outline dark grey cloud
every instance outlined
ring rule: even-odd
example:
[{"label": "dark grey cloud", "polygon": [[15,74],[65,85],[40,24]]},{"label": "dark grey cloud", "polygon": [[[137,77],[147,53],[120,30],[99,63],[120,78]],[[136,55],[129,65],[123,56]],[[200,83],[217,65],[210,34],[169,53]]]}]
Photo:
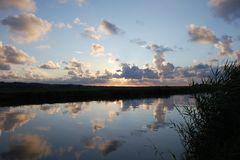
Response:
[{"label": "dark grey cloud", "polygon": [[179,71],[185,79],[186,78],[203,78],[209,76],[211,73],[211,66],[207,64],[205,64],[199,63],[201,64],[197,64],[193,66],[185,67],[180,69]]},{"label": "dark grey cloud", "polygon": [[151,51],[155,54],[163,54],[165,52],[170,52],[175,51],[172,48],[164,46],[165,45],[160,45],[153,43],[148,43],[148,42],[143,40],[139,38],[134,39],[130,40],[131,43],[134,43]]},{"label": "dark grey cloud", "polygon": [[216,15],[224,19],[224,20],[228,22],[232,22],[240,19],[240,1],[238,0],[209,0],[209,3]]},{"label": "dark grey cloud", "polygon": [[149,68],[144,69],[140,69],[139,67],[134,65],[132,66],[128,64],[124,63],[122,63],[121,66],[121,72],[120,77],[128,79],[144,79],[142,78],[154,79],[158,78],[158,73],[155,71]]},{"label": "dark grey cloud", "polygon": [[83,63],[80,62],[74,59],[68,62],[66,62],[66,67],[65,65],[64,70],[68,70],[68,75],[74,77],[82,77],[84,72],[82,68],[83,67]]},{"label": "dark grey cloud", "polygon": [[158,54],[163,54],[165,52],[169,52],[174,51],[172,48],[161,45],[155,44],[149,44],[144,47],[147,49],[153,51],[153,53]]},{"label": "dark grey cloud", "polygon": [[0,70],[11,70],[11,66],[8,64],[0,64]]},{"label": "dark grey cloud", "polygon": [[114,35],[119,34],[123,34],[124,32],[114,24],[113,24],[106,20],[102,20],[99,25],[98,28],[99,31],[102,32],[106,34],[112,35],[116,34]]}]

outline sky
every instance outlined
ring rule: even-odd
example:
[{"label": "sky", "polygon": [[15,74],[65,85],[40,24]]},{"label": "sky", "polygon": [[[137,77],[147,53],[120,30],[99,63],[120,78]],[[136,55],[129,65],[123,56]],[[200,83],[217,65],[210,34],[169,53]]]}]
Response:
[{"label": "sky", "polygon": [[129,85],[133,86],[178,85],[188,85],[192,80],[197,81],[209,75],[212,67],[221,66],[227,61],[240,61],[240,0],[234,0],[145,0],[123,0],[119,1],[107,0],[0,0],[0,81],[8,81],[54,83],[115,86],[122,86]]}]

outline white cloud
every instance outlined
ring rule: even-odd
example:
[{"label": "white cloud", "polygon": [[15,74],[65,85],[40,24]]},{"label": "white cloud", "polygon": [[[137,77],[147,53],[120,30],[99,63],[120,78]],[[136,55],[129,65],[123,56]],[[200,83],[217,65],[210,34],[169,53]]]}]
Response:
[{"label": "white cloud", "polygon": [[50,31],[51,27],[51,24],[47,21],[37,17],[33,14],[29,13],[25,13],[20,15],[14,16],[9,16],[2,20],[1,23],[4,25],[8,26],[10,31],[10,35],[13,40],[20,43],[27,43],[38,40],[39,39],[43,37],[46,33]]},{"label": "white cloud", "polygon": [[84,28],[84,32],[81,33],[82,36],[92,39],[96,40],[100,40],[102,38],[101,34],[98,33],[94,27],[90,26]]},{"label": "white cloud", "polygon": [[65,4],[72,1],[78,4],[79,7],[80,5],[80,7],[87,3],[88,0],[59,0],[57,1],[61,4]]},{"label": "white cloud", "polygon": [[38,45],[40,46],[36,46],[36,48],[41,49],[48,49],[52,47],[49,45]]},{"label": "white cloud", "polygon": [[191,39],[189,40],[194,41],[205,44],[213,43],[216,43],[218,41],[217,37],[216,37],[214,32],[209,29],[205,26],[197,26],[193,24],[192,24],[188,26],[188,33]]},{"label": "white cloud", "polygon": [[45,69],[59,69],[60,67],[61,66],[57,63],[52,62],[54,61],[48,61],[48,63],[46,64],[41,65],[40,68]]},{"label": "white cloud", "polygon": [[76,0],[76,2],[77,2],[79,6],[81,6],[87,3],[87,0]]},{"label": "white cloud", "polygon": [[220,40],[215,44],[214,45],[218,50],[219,48],[219,54],[222,55],[229,55],[233,53],[233,51],[231,47],[231,43],[233,42],[232,39],[232,37],[228,36],[224,36],[220,39],[222,40]]},{"label": "white cloud", "polygon": [[15,46],[7,45],[5,45],[1,44],[0,47],[0,61],[1,63],[18,64],[31,64],[35,62],[35,60],[34,58],[29,56],[28,54],[21,50],[16,48]]},{"label": "white cloud", "polygon": [[78,17],[74,19],[73,23],[79,25],[81,24],[81,21]]},{"label": "white cloud", "polygon": [[61,29],[72,29],[72,25],[71,24],[67,24],[62,22],[60,23],[58,23],[54,24],[55,27]]},{"label": "white cloud", "polygon": [[94,55],[99,56],[100,55],[104,55],[105,48],[103,48],[105,47],[99,44],[92,44],[91,49],[91,54]]},{"label": "white cloud", "polygon": [[233,48],[232,50],[231,45],[233,41],[231,36],[226,36],[228,35],[223,36],[220,38],[217,37],[214,32],[207,28],[208,27],[202,26],[197,26],[193,24],[191,24],[188,28],[188,32],[191,39],[191,41],[192,41],[204,44],[211,44],[216,48],[219,50],[219,55],[229,55],[233,53]]},{"label": "white cloud", "polygon": [[115,58],[112,53],[108,53],[107,56],[108,60],[109,61],[107,62],[112,64],[118,61],[119,60]]},{"label": "white cloud", "polygon": [[36,67],[32,67],[32,68],[25,70],[25,75],[24,73],[23,79],[28,80],[45,80],[49,78],[49,75],[45,72]]}]

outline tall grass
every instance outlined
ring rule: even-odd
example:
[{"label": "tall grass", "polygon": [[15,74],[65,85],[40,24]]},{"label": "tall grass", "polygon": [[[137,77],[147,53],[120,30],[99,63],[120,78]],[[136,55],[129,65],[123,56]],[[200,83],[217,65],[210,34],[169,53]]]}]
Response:
[{"label": "tall grass", "polygon": [[[209,160],[207,159],[216,160],[231,160],[240,159],[240,64],[236,62],[227,62],[224,67],[219,67],[218,69],[212,70],[212,73],[209,77],[202,80],[202,84],[209,86],[213,92],[207,93],[195,94],[194,96],[196,100],[196,108],[192,108],[188,106],[185,106],[183,111],[179,111],[183,117],[185,121],[184,123],[176,125],[175,126],[181,137],[185,148],[185,152],[182,159],[191,160]],[[200,84],[193,83],[192,86],[197,86]]]}]

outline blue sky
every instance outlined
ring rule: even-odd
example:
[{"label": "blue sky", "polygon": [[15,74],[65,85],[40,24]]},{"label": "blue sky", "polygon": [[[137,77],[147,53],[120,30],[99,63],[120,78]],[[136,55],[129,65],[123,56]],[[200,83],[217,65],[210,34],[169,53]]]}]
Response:
[{"label": "blue sky", "polygon": [[[0,59],[0,79],[6,81],[36,81],[56,83],[73,83],[99,85],[185,85],[192,79],[199,79],[207,75],[211,65],[224,63],[227,59],[238,60],[240,54],[239,35],[240,3],[236,0],[204,0],[200,1],[178,0],[123,0],[119,1],[105,0],[18,0],[0,0],[0,39],[2,46],[0,53],[4,58]],[[22,61],[23,53],[18,51],[22,51],[28,56]],[[11,47],[15,47],[14,53],[11,52]],[[15,55],[15,61],[9,58]],[[215,36],[215,41],[211,40]],[[201,69],[201,65],[206,67]]]}]

